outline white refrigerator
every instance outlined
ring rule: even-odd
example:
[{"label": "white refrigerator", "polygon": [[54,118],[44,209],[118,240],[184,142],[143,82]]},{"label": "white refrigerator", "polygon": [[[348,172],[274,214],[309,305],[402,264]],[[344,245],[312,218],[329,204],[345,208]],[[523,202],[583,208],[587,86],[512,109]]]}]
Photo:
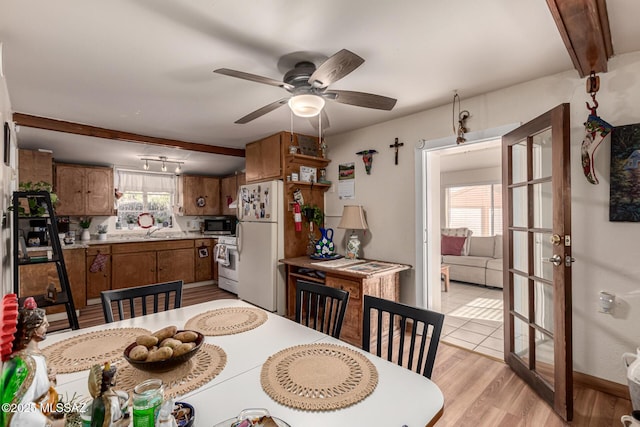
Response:
[{"label": "white refrigerator", "polygon": [[261,183],[244,185],[240,187],[238,196],[237,215],[239,221],[237,231],[238,261],[238,295],[241,299],[265,309],[282,315],[286,314],[286,302],[285,269],[278,261],[284,257],[284,226],[283,181],[277,180]]}]

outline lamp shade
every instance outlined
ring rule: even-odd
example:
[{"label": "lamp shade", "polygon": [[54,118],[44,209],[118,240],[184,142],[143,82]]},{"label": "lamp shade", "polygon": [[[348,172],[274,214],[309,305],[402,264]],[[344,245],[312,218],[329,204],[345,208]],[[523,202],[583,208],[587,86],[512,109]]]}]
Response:
[{"label": "lamp shade", "polygon": [[362,229],[364,230],[369,229],[364,215],[364,211],[362,205],[346,205],[343,209],[343,213],[338,228],[349,229]]},{"label": "lamp shade", "polygon": [[312,117],[318,115],[321,111],[325,104],[325,102],[323,98],[319,96],[310,94],[301,94],[293,96],[289,99],[288,104],[295,115],[301,117]]}]

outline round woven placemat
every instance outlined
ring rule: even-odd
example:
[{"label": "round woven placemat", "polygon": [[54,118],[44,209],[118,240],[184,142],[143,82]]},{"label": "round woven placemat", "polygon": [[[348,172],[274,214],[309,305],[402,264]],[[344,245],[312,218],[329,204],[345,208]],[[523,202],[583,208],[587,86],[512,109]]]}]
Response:
[{"label": "round woven placemat", "polygon": [[372,393],[378,382],[378,374],[374,365],[362,354],[343,346],[332,344],[310,344],[287,348],[269,357],[262,367],[261,376],[261,383],[264,390],[271,398],[281,404],[298,409],[322,411],[340,409],[357,403]]},{"label": "round woven placemat", "polygon": [[229,307],[208,311],[198,315],[188,320],[185,325],[185,329],[195,330],[207,336],[216,336],[236,334],[253,329],[263,324],[267,319],[267,315],[264,310],[250,307]]},{"label": "round woven placemat", "polygon": [[148,329],[138,328],[115,328],[86,333],[51,345],[42,350],[47,360],[48,367],[54,367],[57,373],[70,373],[85,370],[96,364],[102,364],[108,361],[113,362],[122,357],[125,348],[134,341],[137,336],[151,333]]},{"label": "round woven placemat", "polygon": [[161,379],[165,388],[164,394],[166,398],[176,397],[194,390],[204,385],[218,375],[226,365],[227,356],[223,349],[215,345],[204,343],[198,352],[188,361],[167,372],[150,372],[139,370],[126,363],[119,365],[116,380],[116,388],[132,393],[135,386],[148,379],[153,378]]}]

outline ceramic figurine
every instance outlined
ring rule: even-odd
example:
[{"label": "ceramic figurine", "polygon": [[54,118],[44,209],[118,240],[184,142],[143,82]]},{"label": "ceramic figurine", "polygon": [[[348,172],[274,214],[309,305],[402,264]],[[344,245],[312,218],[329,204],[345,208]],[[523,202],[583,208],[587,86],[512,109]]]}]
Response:
[{"label": "ceramic figurine", "polygon": [[111,427],[128,426],[130,423],[129,414],[127,410],[129,396],[125,391],[114,391],[115,381],[116,367],[106,362],[102,368],[99,364],[91,367],[88,382],[89,391],[93,399],[91,409],[91,427]]},{"label": "ceramic figurine", "polygon": [[[3,351],[2,356],[3,362],[2,377],[0,383],[0,397],[3,408],[0,417],[1,427],[20,427],[27,426],[32,427],[65,426],[65,418],[54,419],[55,404],[58,403],[58,395],[54,388],[55,382],[55,375],[47,369],[46,359],[39,348],[39,343],[45,339],[49,324],[46,317],[45,310],[38,308],[34,299],[30,297],[25,300],[23,306],[18,311],[15,328],[10,325],[3,325],[3,330],[8,326],[13,332],[12,346],[10,356]],[[17,295],[9,294],[3,300],[3,310],[5,314],[9,305],[17,305]]]}]

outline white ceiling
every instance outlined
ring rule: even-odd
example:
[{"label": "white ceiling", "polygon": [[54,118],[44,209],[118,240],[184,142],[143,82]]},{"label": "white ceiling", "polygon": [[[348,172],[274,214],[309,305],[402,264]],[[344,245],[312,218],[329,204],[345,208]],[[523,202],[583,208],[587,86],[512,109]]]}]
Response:
[{"label": "white ceiling", "polygon": [[[394,110],[387,112],[328,102],[326,108],[331,124],[325,135],[336,134],[450,103],[455,89],[464,98],[574,68],[545,1],[405,0],[400,2],[360,0],[182,0],[0,0],[0,40],[3,44],[3,67],[13,111],[151,136],[228,147],[243,147],[246,143],[290,128],[291,115],[286,105],[243,126],[233,121],[288,94],[282,89],[213,73],[214,69],[225,67],[281,80],[292,57],[315,59],[318,63],[345,47],[366,60],[365,64],[329,88],[373,93],[399,99]],[[22,127],[17,139],[22,148],[50,148],[57,160],[139,167],[141,155],[161,155],[186,160],[185,172],[225,174],[244,166],[241,158],[194,153],[31,129]],[[609,0],[607,4],[615,55],[640,50],[640,2],[633,0]],[[295,132],[317,134],[306,119],[294,119]]]}]

